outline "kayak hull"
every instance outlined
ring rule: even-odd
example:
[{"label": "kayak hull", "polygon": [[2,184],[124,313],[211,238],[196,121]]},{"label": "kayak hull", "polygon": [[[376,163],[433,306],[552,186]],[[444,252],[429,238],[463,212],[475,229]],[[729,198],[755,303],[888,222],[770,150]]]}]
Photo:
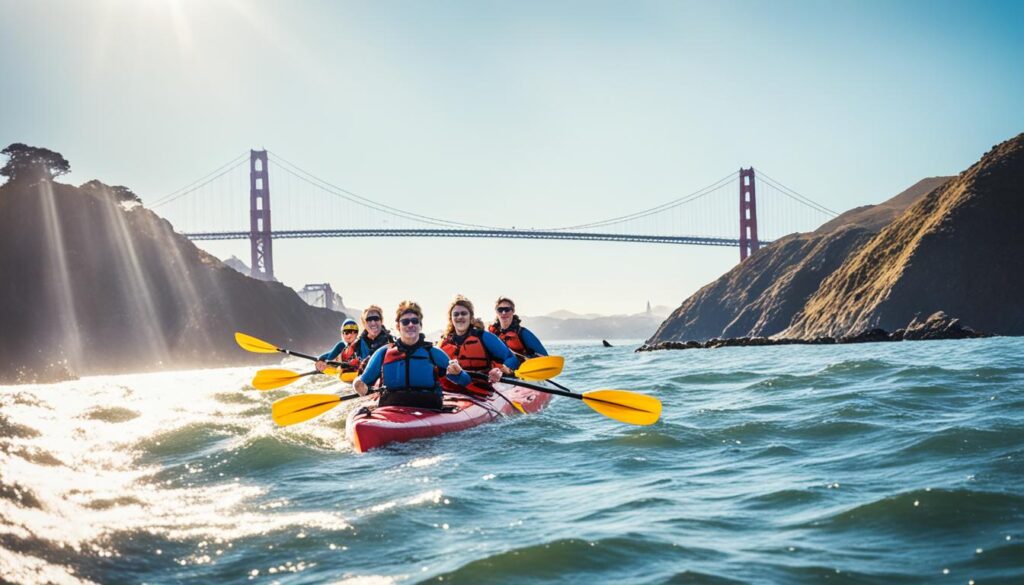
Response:
[{"label": "kayak hull", "polygon": [[413,407],[395,406],[375,407],[368,413],[363,409],[357,409],[349,415],[346,426],[346,435],[357,452],[363,452],[392,443],[432,437],[447,433],[468,429],[501,417],[520,414],[513,406],[498,394],[502,394],[511,401],[520,403],[527,413],[534,413],[544,408],[551,399],[551,394],[522,387],[498,383],[495,387],[497,392],[488,397],[481,397],[445,392],[444,399],[445,409],[440,412]]}]

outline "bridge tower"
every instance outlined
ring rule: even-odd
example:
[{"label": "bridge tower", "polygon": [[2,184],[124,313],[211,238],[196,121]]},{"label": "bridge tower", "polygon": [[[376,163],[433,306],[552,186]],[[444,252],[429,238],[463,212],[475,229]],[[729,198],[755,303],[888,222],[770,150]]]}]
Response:
[{"label": "bridge tower", "polygon": [[268,177],[268,159],[266,150],[251,150],[250,163],[250,232],[251,254],[251,277],[270,281],[274,280],[272,250],[270,199]]},{"label": "bridge tower", "polygon": [[759,242],[757,232],[757,216],[756,205],[755,176],[754,167],[747,169],[741,168],[739,172],[740,180],[739,192],[740,196],[740,254],[741,262],[751,254],[759,249]]},{"label": "bridge tower", "polygon": [[[324,308],[330,310],[334,310],[333,302],[335,294],[329,283],[315,283],[311,284],[306,284],[300,292],[300,296],[310,305],[319,306],[315,301],[322,298]],[[310,303],[311,298],[314,302]]]}]

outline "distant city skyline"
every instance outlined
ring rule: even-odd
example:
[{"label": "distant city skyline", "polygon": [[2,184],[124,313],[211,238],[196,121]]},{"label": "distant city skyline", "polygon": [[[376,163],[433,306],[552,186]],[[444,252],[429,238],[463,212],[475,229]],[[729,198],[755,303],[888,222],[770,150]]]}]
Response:
[{"label": "distant city skyline", "polygon": [[[57,150],[70,161],[73,173],[59,180],[77,184],[93,179],[130,186],[148,204],[249,148],[270,147],[334,183],[395,207],[460,221],[497,225],[555,225],[594,220],[660,205],[746,165],[761,168],[837,212],[882,201],[925,177],[957,174],[993,145],[1024,131],[1023,3],[1017,2],[480,2],[305,2],[166,0],[0,1],[0,147],[17,141]],[[450,298],[459,292],[472,298],[486,315],[498,294],[513,296],[524,314],[543,315],[559,309],[606,314],[642,312],[645,302],[672,307],[737,263],[737,249],[582,242],[358,239],[274,242],[277,278],[297,290],[307,283],[330,282],[350,308],[378,302],[389,311],[402,298],[420,299],[427,310],[427,328],[437,328]],[[248,242],[200,243],[221,259],[234,254],[248,263]]]}]

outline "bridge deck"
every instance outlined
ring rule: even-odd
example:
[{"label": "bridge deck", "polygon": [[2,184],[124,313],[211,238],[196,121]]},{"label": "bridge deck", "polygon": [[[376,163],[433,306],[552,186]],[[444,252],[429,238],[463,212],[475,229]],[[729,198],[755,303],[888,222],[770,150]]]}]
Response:
[{"label": "bridge deck", "polygon": [[[335,230],[295,230],[273,231],[271,236],[275,239],[355,237],[424,237],[533,239],[653,243],[739,247],[740,243],[738,239],[691,236],[670,236],[530,230],[416,229],[337,229]],[[192,240],[227,240],[250,239],[250,231],[237,231],[235,232],[198,232],[181,234]],[[760,245],[764,245],[771,242],[761,241]]]}]

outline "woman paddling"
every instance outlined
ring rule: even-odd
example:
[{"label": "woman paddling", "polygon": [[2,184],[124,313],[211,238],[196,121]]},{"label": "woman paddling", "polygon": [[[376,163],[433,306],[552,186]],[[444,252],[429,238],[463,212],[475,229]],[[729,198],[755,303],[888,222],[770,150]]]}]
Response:
[{"label": "woman paddling", "polygon": [[[378,305],[370,305],[363,312],[361,318],[363,329],[362,334],[345,348],[341,361],[352,364],[355,368],[380,348],[392,343],[394,339],[388,330],[382,326],[382,320],[383,310]],[[327,364],[321,359],[315,363],[315,368],[319,371],[323,371]]]},{"label": "woman paddling", "polygon": [[[474,372],[488,372],[488,383],[475,380],[468,384],[454,384],[447,380],[442,380],[442,387],[448,391],[487,395],[492,392],[491,385],[498,381],[503,373],[510,373],[518,367],[519,361],[504,344],[493,334],[483,329],[483,323],[475,319],[473,304],[460,294],[451,304],[448,311],[448,324],[438,347],[453,360],[458,362],[463,370]],[[491,367],[496,362],[500,367]]]},{"label": "woman paddling", "polygon": [[382,377],[384,387],[377,406],[405,406],[439,410],[444,402],[439,378],[442,371],[448,374],[442,381],[456,385],[470,384],[471,380],[456,361],[451,361],[445,353],[424,340],[422,333],[422,310],[416,302],[402,301],[396,312],[396,322],[400,335],[398,340],[386,347],[379,348],[368,361],[362,374],[353,381],[353,388],[361,395],[367,395],[370,386]]},{"label": "woman paddling", "polygon": [[489,331],[496,336],[515,354],[522,359],[548,355],[547,351],[536,336],[529,330],[521,325],[521,321],[515,310],[515,304],[509,297],[499,297],[495,303],[496,320],[489,326]]}]

